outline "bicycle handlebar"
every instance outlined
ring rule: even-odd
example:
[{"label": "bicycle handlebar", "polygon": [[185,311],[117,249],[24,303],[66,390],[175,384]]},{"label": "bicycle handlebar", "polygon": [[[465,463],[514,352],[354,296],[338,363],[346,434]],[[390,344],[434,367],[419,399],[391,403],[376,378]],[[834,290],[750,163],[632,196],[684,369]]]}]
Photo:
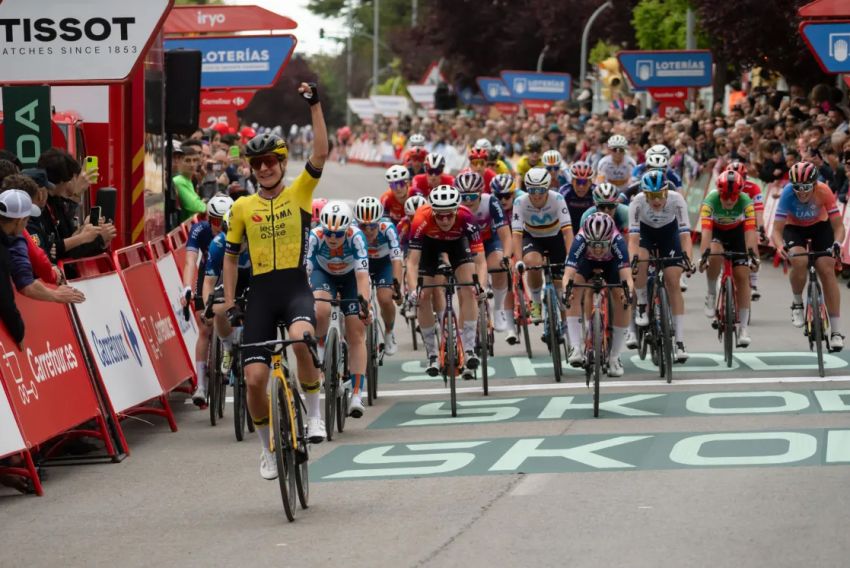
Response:
[{"label": "bicycle handlebar", "polygon": [[309,333],[305,332],[302,339],[277,339],[261,342],[249,343],[245,343],[238,346],[238,350],[244,350],[250,348],[263,348],[274,354],[278,350],[282,350],[291,345],[301,343],[305,344],[308,348],[315,368],[319,369],[321,366],[318,356],[316,339]]},{"label": "bicycle handlebar", "polygon": [[594,292],[599,292],[603,289],[613,289],[620,288],[623,290],[625,299],[624,307],[631,305],[631,297],[627,282],[624,281],[617,284],[612,284],[605,282],[602,278],[592,278],[589,282],[582,284],[576,283],[573,281],[569,281],[565,288],[565,305],[568,310],[571,306],[570,297],[573,288],[586,288],[594,290]]}]

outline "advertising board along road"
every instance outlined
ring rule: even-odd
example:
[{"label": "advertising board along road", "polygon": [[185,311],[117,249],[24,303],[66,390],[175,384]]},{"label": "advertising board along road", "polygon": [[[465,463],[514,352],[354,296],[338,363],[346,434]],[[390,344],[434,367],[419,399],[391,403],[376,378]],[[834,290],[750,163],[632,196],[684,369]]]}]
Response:
[{"label": "advertising board along road", "polygon": [[651,88],[680,87],[702,87],[711,85],[713,76],[713,58],[710,50],[670,50],[648,51],[627,51],[619,51],[617,56],[623,70],[636,90],[643,90]]}]

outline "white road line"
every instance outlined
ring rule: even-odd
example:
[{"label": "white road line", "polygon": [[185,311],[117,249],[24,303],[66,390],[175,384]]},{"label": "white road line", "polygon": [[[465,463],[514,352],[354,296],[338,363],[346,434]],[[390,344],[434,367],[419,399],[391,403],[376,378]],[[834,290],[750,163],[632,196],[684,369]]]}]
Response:
[{"label": "white road line", "polygon": [[[689,379],[669,384],[662,380],[622,381],[607,381],[602,385],[606,388],[666,387],[671,388],[696,385],[721,386],[753,384],[774,384],[850,382],[850,374],[831,377],[773,377],[753,378],[749,377],[702,379]],[[562,390],[576,390],[587,389],[586,385],[579,383],[554,383],[550,384],[537,384],[490,386],[489,392],[512,392]],[[435,395],[445,395],[450,393],[449,388],[434,388],[430,389],[379,390],[379,398],[396,398]],[[483,388],[477,387],[457,388],[457,394],[476,393],[481,393]],[[229,404],[233,404],[233,397],[227,396],[225,402]],[[184,404],[192,404],[191,398],[187,398]]]}]

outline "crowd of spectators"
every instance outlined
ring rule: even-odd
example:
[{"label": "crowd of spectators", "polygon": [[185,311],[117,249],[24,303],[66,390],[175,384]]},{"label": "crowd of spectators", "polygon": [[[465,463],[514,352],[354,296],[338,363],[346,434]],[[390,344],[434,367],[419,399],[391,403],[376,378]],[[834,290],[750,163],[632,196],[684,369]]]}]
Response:
[{"label": "crowd of spectators", "polygon": [[390,142],[401,156],[407,136],[419,132],[426,137],[428,150],[440,152],[450,145],[462,155],[480,138],[486,138],[501,149],[504,158],[515,160],[525,152],[525,143],[533,137],[543,141],[543,150],[557,149],[568,164],[583,159],[593,164],[606,152],[605,142],[613,134],[623,134],[629,141],[631,154],[638,163],[643,162],[645,150],[654,144],[665,144],[671,151],[671,167],[692,178],[703,171],[723,168],[732,160],[744,161],[749,167],[750,176],[768,183],[786,179],[789,165],[802,159],[817,164],[823,179],[844,203],[847,199],[848,180],[847,169],[850,165],[850,145],[847,98],[835,88],[821,85],[807,93],[796,85],[784,90],[768,87],[755,88],[745,92],[727,109],[719,101],[709,108],[699,102],[691,112],[674,110],[664,118],[644,108],[630,95],[623,96],[604,113],[592,113],[590,105],[577,101],[556,103],[542,120],[521,114],[496,116],[467,111],[461,111],[425,117],[380,118],[372,124],[357,124],[345,132],[346,141]]}]

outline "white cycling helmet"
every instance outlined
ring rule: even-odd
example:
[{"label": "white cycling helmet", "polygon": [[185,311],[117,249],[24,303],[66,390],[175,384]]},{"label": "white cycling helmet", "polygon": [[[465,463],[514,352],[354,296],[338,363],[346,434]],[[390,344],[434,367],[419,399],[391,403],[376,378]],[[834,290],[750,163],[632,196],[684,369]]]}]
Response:
[{"label": "white cycling helmet", "polygon": [[221,219],[229,211],[233,204],[233,201],[230,197],[222,195],[216,195],[211,198],[207,204],[207,214],[212,217]]},{"label": "white cycling helmet", "polygon": [[607,142],[607,146],[612,149],[619,148],[626,149],[628,146],[628,140],[624,136],[619,134],[615,134],[610,137]]},{"label": "white cycling helmet", "polygon": [[559,151],[554,149],[544,152],[541,159],[543,166],[548,167],[560,166],[562,161],[562,157]]},{"label": "white cycling helmet", "polygon": [[377,222],[383,215],[384,210],[383,206],[377,198],[371,196],[362,197],[356,201],[354,209],[354,217],[358,223],[368,224]]},{"label": "white cycling helmet", "polygon": [[416,194],[410,197],[405,201],[404,208],[406,215],[411,217],[415,215],[416,211],[423,205],[427,204],[427,200],[421,195]]},{"label": "white cycling helmet", "polygon": [[439,154],[431,152],[427,155],[425,161],[425,168],[429,170],[443,170],[445,166],[445,160],[443,156]]},{"label": "white cycling helmet", "polygon": [[647,150],[647,157],[652,154],[658,154],[663,155],[669,162],[670,156],[670,152],[668,148],[663,144],[656,144]]},{"label": "white cycling helmet", "polygon": [[433,211],[454,211],[458,209],[461,199],[459,191],[453,187],[448,185],[439,185],[430,192],[429,199]]},{"label": "white cycling helmet", "polygon": [[620,193],[616,186],[606,181],[595,186],[592,194],[593,198],[594,204],[598,205],[603,204],[618,204],[619,193]]},{"label": "white cycling helmet", "polygon": [[539,167],[535,167],[528,170],[524,177],[524,182],[526,189],[545,189],[549,188],[551,181],[551,177],[549,173],[545,168]]},{"label": "white cycling helmet", "polygon": [[397,164],[389,167],[385,173],[385,177],[388,183],[392,183],[400,181],[405,181],[409,179],[410,175],[408,170],[406,167]]},{"label": "white cycling helmet", "polygon": [[615,225],[612,217],[602,212],[596,212],[589,216],[582,225],[582,230],[587,240],[591,242],[611,241],[614,235]]},{"label": "white cycling helmet", "polygon": [[668,158],[663,155],[659,153],[651,154],[647,153],[646,158],[647,169],[666,169],[668,165]]},{"label": "white cycling helmet", "polygon": [[346,230],[350,225],[352,221],[352,215],[351,206],[341,201],[335,200],[327,203],[322,209],[319,219],[323,228],[330,231],[339,231]]},{"label": "white cycling helmet", "polygon": [[484,181],[481,175],[473,171],[463,171],[455,179],[454,187],[462,194],[469,193],[481,193],[484,188]]},{"label": "white cycling helmet", "polygon": [[409,137],[408,142],[409,147],[424,147],[426,142],[425,136],[419,133],[415,133]]},{"label": "white cycling helmet", "polygon": [[479,138],[475,143],[473,147],[475,149],[483,149],[489,152],[489,151],[493,149],[492,143],[488,139],[484,138]]}]

